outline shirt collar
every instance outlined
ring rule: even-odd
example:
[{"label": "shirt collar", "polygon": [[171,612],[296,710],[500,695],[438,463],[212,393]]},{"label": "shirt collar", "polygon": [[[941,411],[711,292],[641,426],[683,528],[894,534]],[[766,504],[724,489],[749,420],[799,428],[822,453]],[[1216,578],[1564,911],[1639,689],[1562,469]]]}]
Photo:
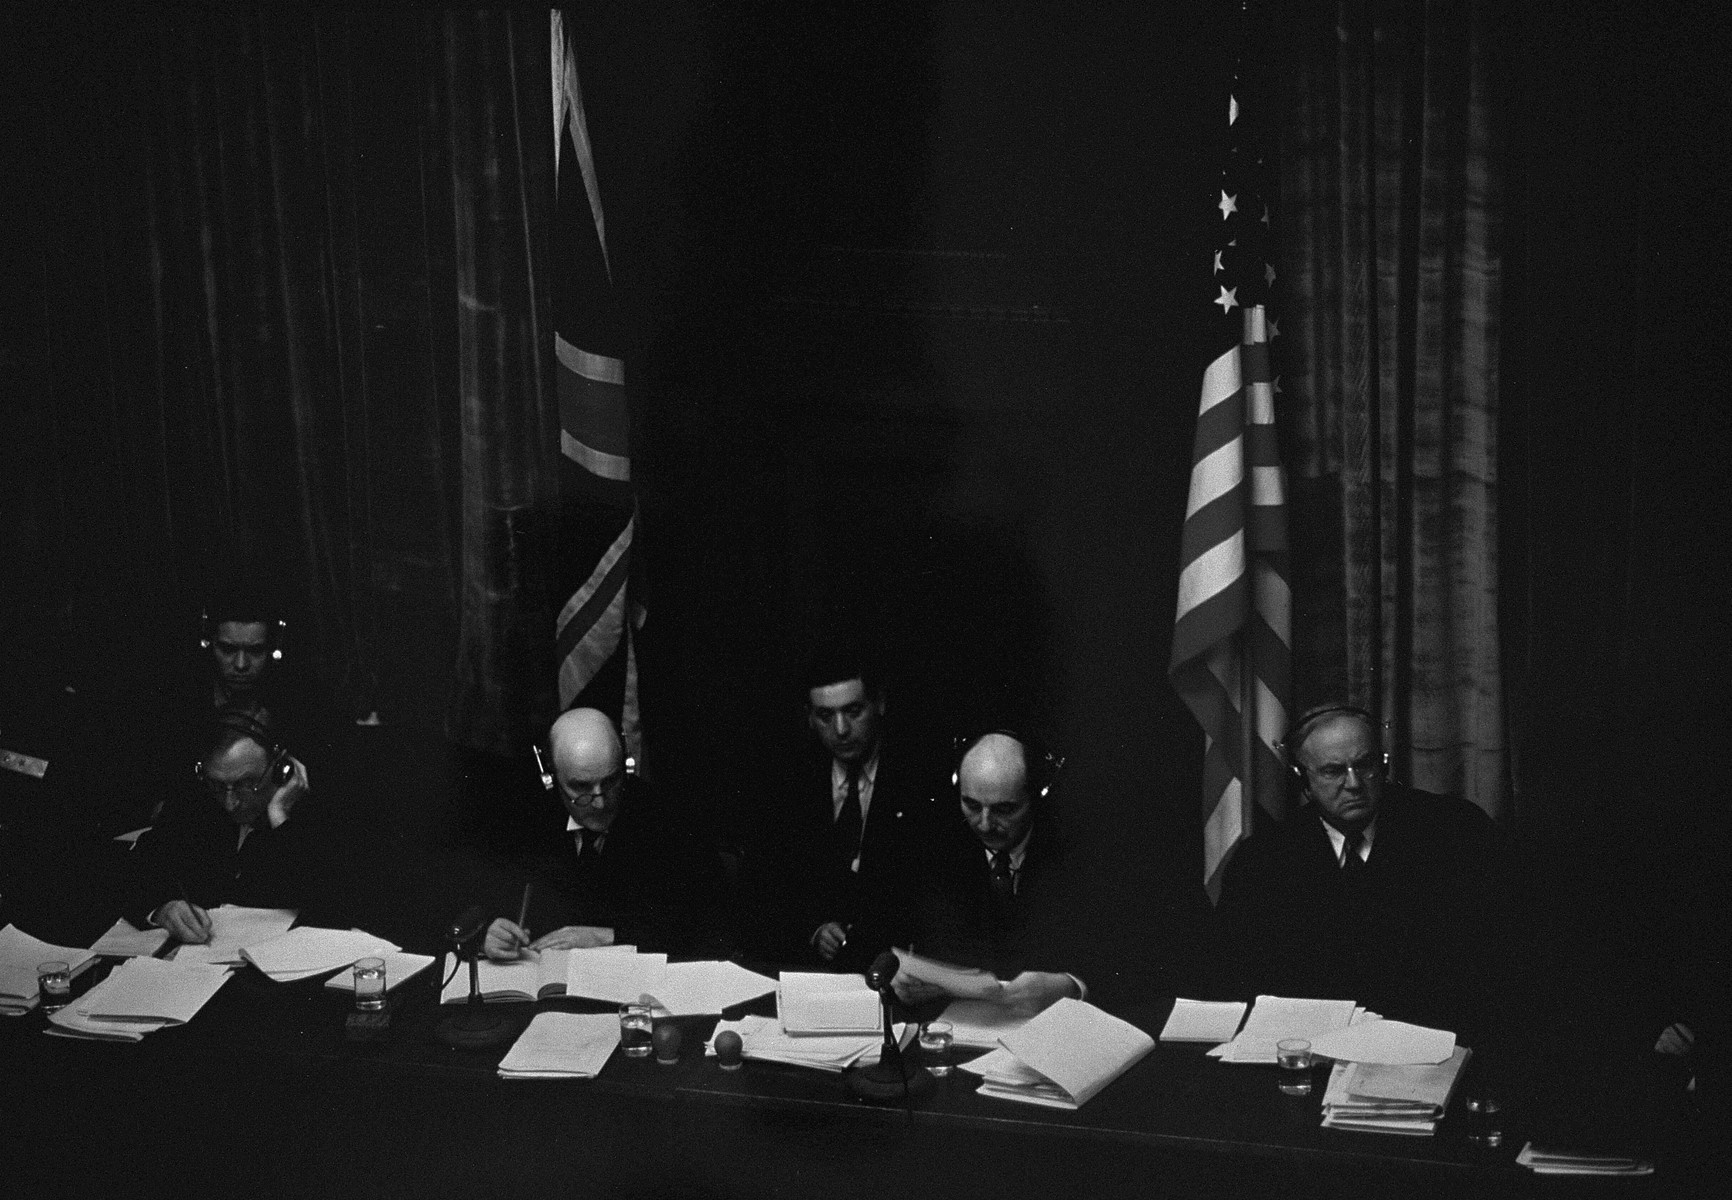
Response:
[{"label": "shirt collar", "polygon": [[[875,748],[863,766],[860,773],[860,786],[863,791],[871,789],[874,785],[879,762],[879,750]],[[840,796],[846,786],[847,776],[846,766],[839,760],[832,758],[832,782],[833,794]]]},{"label": "shirt collar", "polygon": [[[1009,861],[1010,869],[1014,872],[1020,872],[1026,857],[1033,831],[1032,822],[1029,828],[1017,845],[1012,848],[1009,853]],[[983,846],[982,848],[990,865],[994,856],[994,852]]]},{"label": "shirt collar", "polygon": [[[1337,866],[1344,863],[1346,836],[1333,825],[1319,816],[1320,821],[1329,839]],[[1375,838],[1377,823],[1376,817],[1361,830],[1361,845],[1360,856],[1362,862],[1368,862]]]}]

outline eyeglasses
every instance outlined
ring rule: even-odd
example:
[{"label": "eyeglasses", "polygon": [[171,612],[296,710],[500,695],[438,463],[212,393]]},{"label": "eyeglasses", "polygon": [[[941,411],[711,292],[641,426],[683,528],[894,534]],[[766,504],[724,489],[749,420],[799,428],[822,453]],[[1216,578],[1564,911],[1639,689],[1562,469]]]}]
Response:
[{"label": "eyeglasses", "polygon": [[247,778],[226,784],[202,775],[201,780],[206,791],[213,799],[226,802],[230,796],[237,793],[256,794],[266,788],[269,778],[269,770],[262,775]]},{"label": "eyeglasses", "polygon": [[583,806],[597,806],[616,793],[623,781],[624,771],[617,771],[602,779],[589,781],[575,780],[563,780],[562,785],[569,802]]},{"label": "eyeglasses", "polygon": [[1375,754],[1367,754],[1346,763],[1332,762],[1305,767],[1306,771],[1324,783],[1337,787],[1345,782],[1350,771],[1361,779],[1380,779],[1385,769],[1383,756]]}]

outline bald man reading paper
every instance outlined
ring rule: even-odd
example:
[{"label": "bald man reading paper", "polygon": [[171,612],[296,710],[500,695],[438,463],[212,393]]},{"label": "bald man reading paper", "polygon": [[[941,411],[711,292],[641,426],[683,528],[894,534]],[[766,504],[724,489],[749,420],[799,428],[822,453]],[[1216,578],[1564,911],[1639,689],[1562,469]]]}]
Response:
[{"label": "bald man reading paper", "polygon": [[612,720],[595,709],[581,708],[561,714],[548,735],[555,786],[562,807],[547,805],[543,826],[534,832],[532,851],[516,867],[511,889],[497,901],[516,913],[516,893],[524,882],[534,885],[524,924],[503,915],[492,922],[484,941],[487,956],[500,961],[547,951],[633,943],[643,949],[681,953],[708,949],[711,933],[706,917],[713,910],[720,865],[671,819],[646,783],[626,770],[624,750]]},{"label": "bald man reading paper", "polygon": [[[1003,1003],[1013,1011],[1031,1016],[1062,997],[1083,998],[1083,981],[1063,969],[1080,948],[1065,935],[1070,907],[1066,854],[1049,796],[1054,766],[1032,754],[1024,738],[998,730],[966,744],[955,769],[957,814],[940,837],[926,870],[915,950],[923,956],[963,966],[985,968],[1005,979]],[[900,999],[917,1004],[946,995],[942,989],[903,970],[893,984]]]}]

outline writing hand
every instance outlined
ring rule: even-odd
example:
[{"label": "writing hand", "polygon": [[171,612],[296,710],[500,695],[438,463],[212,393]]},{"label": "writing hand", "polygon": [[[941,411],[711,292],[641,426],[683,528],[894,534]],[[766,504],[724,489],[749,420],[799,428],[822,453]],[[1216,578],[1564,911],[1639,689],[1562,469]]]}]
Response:
[{"label": "writing hand", "polygon": [[212,938],[212,924],[208,912],[187,900],[180,899],[170,901],[160,906],[155,915],[155,922],[161,927],[167,929],[176,940],[184,944],[207,944]]},{"label": "writing hand", "polygon": [[511,961],[535,956],[528,931],[508,918],[501,917],[495,919],[489,927],[484,942],[485,956],[494,961]]},{"label": "writing hand", "polygon": [[581,949],[595,948],[614,944],[614,932],[613,928],[579,925],[573,925],[554,930],[536,940],[531,948],[535,951]]},{"label": "writing hand", "polygon": [[810,940],[822,959],[826,961],[833,960],[846,942],[847,929],[840,922],[831,921],[822,925],[815,931]]}]

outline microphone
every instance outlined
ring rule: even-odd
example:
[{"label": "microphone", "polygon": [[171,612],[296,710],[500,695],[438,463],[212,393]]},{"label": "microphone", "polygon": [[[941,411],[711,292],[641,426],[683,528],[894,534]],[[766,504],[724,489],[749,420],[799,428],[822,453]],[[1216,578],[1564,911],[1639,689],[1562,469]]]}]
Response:
[{"label": "microphone", "polygon": [[865,979],[869,987],[883,994],[889,989],[900,966],[900,961],[893,950],[886,950],[876,957],[865,974]]},{"label": "microphone", "polygon": [[485,912],[482,906],[477,904],[467,908],[454,919],[448,930],[448,937],[459,949],[472,941],[483,932],[486,923]]}]

